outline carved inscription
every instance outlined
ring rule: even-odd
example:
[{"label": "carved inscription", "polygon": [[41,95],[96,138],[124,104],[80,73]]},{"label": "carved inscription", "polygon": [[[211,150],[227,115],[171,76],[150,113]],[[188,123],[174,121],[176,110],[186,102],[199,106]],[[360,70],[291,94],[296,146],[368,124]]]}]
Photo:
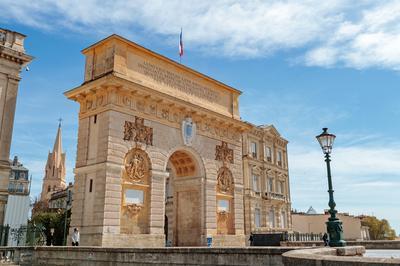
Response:
[{"label": "carved inscription", "polygon": [[144,119],[139,117],[135,117],[135,122],[133,123],[134,122],[125,121],[124,130],[124,140],[128,140],[128,141],[132,140],[136,142],[141,142],[146,144],[147,145],[153,145],[153,129],[144,125]]},{"label": "carved inscription", "polygon": [[216,148],[216,156],[215,160],[220,161],[221,161],[225,164],[229,162],[229,163],[233,163],[233,149],[228,148],[228,144],[224,141],[222,141],[221,145],[217,145]]},{"label": "carved inscription", "polygon": [[151,63],[145,61],[142,63],[138,63],[138,68],[140,72],[145,75],[150,77],[156,81],[167,86],[177,89],[185,93],[199,97],[204,98],[212,102],[219,102],[219,93],[211,89],[184,77],[176,73],[169,71]]}]

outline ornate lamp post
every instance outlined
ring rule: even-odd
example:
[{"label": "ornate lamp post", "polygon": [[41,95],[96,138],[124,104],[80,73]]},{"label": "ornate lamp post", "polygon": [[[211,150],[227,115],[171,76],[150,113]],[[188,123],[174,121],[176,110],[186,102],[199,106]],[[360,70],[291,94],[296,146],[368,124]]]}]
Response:
[{"label": "ornate lamp post", "polygon": [[343,230],[342,223],[336,216],[337,210],[335,210],[336,203],[334,201],[331,175],[330,162],[330,154],[332,150],[333,143],[336,136],[327,132],[328,128],[323,128],[323,132],[316,137],[325,155],[325,161],[327,165],[328,187],[329,185],[329,205],[330,209],[329,210],[330,216],[326,223],[330,241],[329,242],[329,246],[334,247],[338,247],[345,246],[346,242],[343,239]]}]

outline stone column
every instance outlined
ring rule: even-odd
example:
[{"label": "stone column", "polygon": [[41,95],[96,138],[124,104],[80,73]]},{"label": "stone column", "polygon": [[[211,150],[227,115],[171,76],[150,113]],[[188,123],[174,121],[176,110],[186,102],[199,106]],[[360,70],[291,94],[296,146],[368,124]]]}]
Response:
[{"label": "stone column", "polygon": [[151,187],[150,192],[151,196],[150,211],[150,234],[164,234],[164,229],[165,207],[165,192],[166,194],[165,187],[166,179],[169,175],[169,173],[164,171],[152,170]]},{"label": "stone column", "polygon": [[13,127],[16,102],[20,72],[25,64],[29,63],[33,58],[25,53],[23,43],[25,36],[19,33],[0,28],[0,224],[3,224],[5,205],[7,203],[8,193],[8,183],[10,172],[9,158]]}]

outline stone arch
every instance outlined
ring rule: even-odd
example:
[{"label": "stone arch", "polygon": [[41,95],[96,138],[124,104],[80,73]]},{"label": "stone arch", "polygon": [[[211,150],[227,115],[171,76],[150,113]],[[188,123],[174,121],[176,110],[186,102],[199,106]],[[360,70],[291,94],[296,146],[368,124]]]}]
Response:
[{"label": "stone arch", "polygon": [[186,146],[178,146],[180,147],[176,147],[169,150],[166,156],[166,160],[165,160],[163,169],[167,170],[170,159],[176,152],[183,152],[188,154],[193,160],[194,158],[194,164],[197,164],[198,168],[197,171],[198,169],[197,175],[200,176],[205,176],[206,171],[205,169],[205,165],[203,160],[199,153],[192,147]]},{"label": "stone arch", "polygon": [[165,168],[169,175],[166,181],[167,191],[165,206],[165,212],[168,221],[166,235],[167,233],[167,242],[175,246],[198,246],[202,244],[201,236],[203,228],[203,221],[202,217],[203,207],[203,193],[204,189],[202,181],[205,174],[205,170],[203,162],[200,156],[193,148],[184,146],[171,149],[168,153],[168,158],[165,164]]}]

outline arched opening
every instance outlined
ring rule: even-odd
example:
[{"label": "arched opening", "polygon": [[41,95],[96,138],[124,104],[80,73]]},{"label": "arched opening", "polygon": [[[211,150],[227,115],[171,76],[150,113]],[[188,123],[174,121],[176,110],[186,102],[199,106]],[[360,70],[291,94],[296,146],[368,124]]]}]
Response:
[{"label": "arched opening", "polygon": [[176,246],[197,246],[201,245],[201,234],[202,230],[201,215],[202,188],[201,181],[201,170],[199,162],[191,152],[184,150],[177,150],[170,157],[167,164],[167,170],[170,174],[166,181],[166,191],[165,208],[166,220],[165,229],[167,245]]}]

